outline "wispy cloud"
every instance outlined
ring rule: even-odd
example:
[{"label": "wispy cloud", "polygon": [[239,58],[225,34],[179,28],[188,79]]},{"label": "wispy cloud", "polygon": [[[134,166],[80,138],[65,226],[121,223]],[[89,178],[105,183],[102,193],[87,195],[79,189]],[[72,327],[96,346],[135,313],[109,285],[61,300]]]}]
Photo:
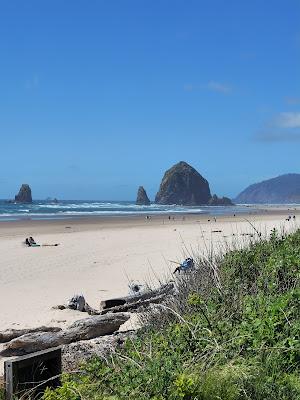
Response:
[{"label": "wispy cloud", "polygon": [[190,84],[185,84],[183,88],[184,88],[185,91],[190,91],[207,90],[223,94],[227,94],[231,93],[233,89],[230,85],[212,80],[208,82],[207,83],[198,85],[189,83]]},{"label": "wispy cloud", "polygon": [[199,88],[199,86],[191,84],[185,84],[183,87],[183,88],[185,91],[189,91],[198,90]]},{"label": "wispy cloud", "polygon": [[300,141],[300,131],[296,132],[279,131],[273,130],[275,131],[262,131],[260,132],[255,136],[256,140],[263,142],[296,142]]},{"label": "wispy cloud", "polygon": [[287,104],[294,105],[300,104],[300,97],[287,96],[286,98],[285,96],[285,100]]},{"label": "wispy cloud", "polygon": [[300,112],[281,112],[272,119],[266,123],[264,128],[259,131],[255,136],[255,139],[262,142],[296,142],[300,141]]},{"label": "wispy cloud", "polygon": [[39,77],[35,75],[31,78],[26,80],[25,84],[25,88],[28,90],[34,89],[38,87],[40,83]]},{"label": "wispy cloud", "polygon": [[69,166],[68,164],[68,169],[74,171],[79,171],[80,168],[79,167],[77,164],[70,164]]},{"label": "wispy cloud", "polygon": [[274,125],[281,128],[300,128],[300,112],[281,112],[274,121]]},{"label": "wispy cloud", "polygon": [[250,60],[254,60],[257,56],[258,55],[254,52],[249,51],[247,52],[242,52],[240,55],[241,58],[248,61]]},{"label": "wispy cloud", "polygon": [[221,93],[226,94],[230,93],[232,91],[232,87],[226,84],[214,81],[211,81],[206,84],[206,88],[211,91],[217,92]]}]

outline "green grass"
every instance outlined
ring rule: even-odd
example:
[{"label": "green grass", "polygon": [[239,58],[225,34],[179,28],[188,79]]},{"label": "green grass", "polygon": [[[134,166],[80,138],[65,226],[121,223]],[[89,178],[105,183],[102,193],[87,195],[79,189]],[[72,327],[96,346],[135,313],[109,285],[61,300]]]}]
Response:
[{"label": "green grass", "polygon": [[231,400],[300,400],[300,348],[299,344],[300,324],[300,231],[283,238],[274,230],[270,239],[253,241],[244,249],[238,249],[216,258],[198,260],[198,267],[195,274],[181,278],[178,295],[168,304],[168,308],[147,315],[148,326],[141,331],[136,339],[127,341],[125,346],[107,362],[97,359],[88,362],[80,375],[64,376],[63,386],[55,391],[48,390],[44,396],[45,400],[109,399],[162,400],[168,399]]}]

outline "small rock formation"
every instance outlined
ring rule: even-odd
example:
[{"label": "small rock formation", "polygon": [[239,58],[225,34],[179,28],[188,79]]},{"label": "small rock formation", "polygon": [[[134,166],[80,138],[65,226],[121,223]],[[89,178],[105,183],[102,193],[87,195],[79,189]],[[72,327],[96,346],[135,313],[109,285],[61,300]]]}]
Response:
[{"label": "small rock formation", "polygon": [[211,197],[211,195],[208,181],[204,178],[191,166],[184,161],[180,161],[168,170],[164,174],[159,190],[154,201],[158,204],[171,204],[195,206],[208,204]]},{"label": "small rock formation", "polygon": [[138,189],[136,203],[138,205],[150,205],[150,201],[145,190],[143,186],[140,186]]},{"label": "small rock formation", "polygon": [[32,198],[31,189],[29,185],[27,184],[22,184],[21,188],[20,188],[19,192],[15,197],[15,202],[20,203],[32,203]]},{"label": "small rock formation", "polygon": [[231,200],[227,197],[224,197],[220,198],[215,194],[214,194],[209,201],[208,205],[213,206],[232,206],[234,205]]}]

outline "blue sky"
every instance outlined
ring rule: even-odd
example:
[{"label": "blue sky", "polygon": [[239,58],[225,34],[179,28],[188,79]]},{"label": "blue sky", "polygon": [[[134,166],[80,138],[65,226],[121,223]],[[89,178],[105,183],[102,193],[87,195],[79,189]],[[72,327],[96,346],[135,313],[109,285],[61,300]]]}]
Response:
[{"label": "blue sky", "polygon": [[233,0],[158,0],[83,1],[77,0],[19,0],[0,3],[0,147],[0,198],[12,198],[22,183],[30,183],[35,198],[56,197],[63,199],[134,199],[138,185],[143,185],[153,199],[164,171],[181,159],[191,163],[210,183],[211,191],[220,195],[234,196],[251,183],[289,172],[300,172],[300,4],[298,0],[247,1]]}]

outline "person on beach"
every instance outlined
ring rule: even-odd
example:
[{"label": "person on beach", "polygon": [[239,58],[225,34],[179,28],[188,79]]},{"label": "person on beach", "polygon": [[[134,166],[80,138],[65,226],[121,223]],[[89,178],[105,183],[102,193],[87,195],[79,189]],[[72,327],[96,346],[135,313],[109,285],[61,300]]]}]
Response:
[{"label": "person on beach", "polygon": [[31,235],[29,238],[29,241],[31,245],[35,245],[36,243],[33,237]]},{"label": "person on beach", "polygon": [[179,272],[180,273],[181,271],[186,272],[189,270],[193,269],[194,265],[194,260],[191,258],[186,258],[182,263],[177,266],[173,273]]},{"label": "person on beach", "polygon": [[40,245],[36,243],[36,242],[32,236],[29,236],[31,237],[25,239],[25,244],[29,247],[54,247],[59,246],[60,243],[50,244],[44,244]]},{"label": "person on beach", "polygon": [[40,245],[36,243],[32,237],[28,238],[25,239],[25,244],[29,247],[40,247]]}]

